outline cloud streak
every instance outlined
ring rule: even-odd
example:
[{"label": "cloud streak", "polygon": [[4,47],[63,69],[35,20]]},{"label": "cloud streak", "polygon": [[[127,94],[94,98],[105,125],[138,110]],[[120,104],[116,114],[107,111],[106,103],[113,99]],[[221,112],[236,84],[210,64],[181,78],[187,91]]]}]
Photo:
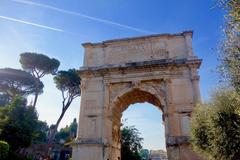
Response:
[{"label": "cloud streak", "polygon": [[25,24],[30,25],[41,28],[55,31],[60,32],[66,32],[64,30],[57,28],[55,28],[39,24],[26,21],[22,20],[9,17],[3,16],[0,15],[0,18],[3,19],[11,21]]},{"label": "cloud streak", "polygon": [[77,12],[75,12],[63,9],[48,5],[34,2],[26,0],[11,0],[18,3],[20,3],[35,6],[47,9],[52,10],[63,13],[71,15],[77,16],[94,21],[107,24],[116,26],[127,29],[138,32],[142,33],[153,34],[155,33],[150,31],[145,30],[135,27],[123,24],[108,20],[91,16]]}]

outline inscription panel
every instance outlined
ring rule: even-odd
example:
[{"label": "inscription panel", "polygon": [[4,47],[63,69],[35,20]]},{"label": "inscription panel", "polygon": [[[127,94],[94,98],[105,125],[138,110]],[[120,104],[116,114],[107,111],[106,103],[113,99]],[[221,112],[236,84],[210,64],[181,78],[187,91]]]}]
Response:
[{"label": "inscription panel", "polygon": [[106,65],[113,64],[123,64],[132,62],[136,62],[156,60],[166,59],[173,58],[183,58],[188,55],[186,47],[186,41],[183,34],[182,36],[169,37],[165,36],[159,36],[148,38],[139,39],[123,40],[118,40],[111,42],[103,42],[99,44],[85,46],[86,50],[85,54],[86,56],[85,63],[84,64],[89,67]]},{"label": "inscription panel", "polygon": [[110,47],[106,49],[106,59],[105,61],[110,64],[123,63],[134,62],[158,59],[164,59],[169,57],[168,51],[166,49],[166,44],[163,40],[162,42],[145,42],[131,43],[130,41],[130,45],[128,44],[124,44],[113,46]]}]

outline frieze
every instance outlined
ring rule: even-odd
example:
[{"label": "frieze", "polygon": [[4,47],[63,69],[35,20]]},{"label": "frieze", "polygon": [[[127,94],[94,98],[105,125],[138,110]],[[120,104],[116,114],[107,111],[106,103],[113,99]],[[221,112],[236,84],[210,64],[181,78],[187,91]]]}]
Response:
[{"label": "frieze", "polygon": [[190,67],[199,68],[201,64],[201,59],[190,59],[183,58],[185,59],[180,59],[176,60],[172,59],[165,59],[148,61],[140,62],[135,62],[127,63],[119,65],[108,65],[97,67],[83,67],[79,69],[80,76],[83,75],[87,77],[91,76],[89,75],[99,76],[103,76],[109,74],[107,73],[112,73],[116,72],[116,73],[133,70],[135,71],[138,70],[142,70],[151,69],[151,70],[155,69],[160,70],[169,68],[173,69],[174,66],[177,71],[180,67]]}]

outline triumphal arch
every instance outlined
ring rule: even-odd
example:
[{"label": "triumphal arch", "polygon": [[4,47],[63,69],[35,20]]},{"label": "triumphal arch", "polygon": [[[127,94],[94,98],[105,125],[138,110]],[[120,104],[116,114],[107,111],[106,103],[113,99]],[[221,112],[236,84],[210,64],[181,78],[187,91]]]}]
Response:
[{"label": "triumphal arch", "polygon": [[[148,102],[159,108],[163,113],[163,120],[165,125],[166,147],[169,160],[195,160],[199,159],[195,153],[193,153],[189,145],[189,119],[196,103],[200,102],[199,79],[198,70],[201,64],[201,60],[194,54],[192,47],[192,31],[185,31],[185,32],[174,34],[162,34],[138,37],[110,40],[99,43],[86,43],[82,45],[85,49],[84,64],[80,69],[79,73],[81,77],[81,104],[78,133],[77,138],[73,145],[73,160],[117,160],[121,159],[120,154],[121,147],[120,142],[120,129],[122,112],[127,109],[129,105],[136,103]],[[160,139],[155,140],[160,142]]]}]

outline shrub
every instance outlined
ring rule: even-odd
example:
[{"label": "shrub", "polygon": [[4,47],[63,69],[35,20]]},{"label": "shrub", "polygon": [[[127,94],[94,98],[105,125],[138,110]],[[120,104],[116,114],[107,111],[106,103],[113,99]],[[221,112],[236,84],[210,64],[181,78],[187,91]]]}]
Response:
[{"label": "shrub", "polygon": [[205,155],[207,158],[215,160],[239,160],[240,154],[240,96],[234,91],[221,90],[214,93],[213,97],[209,103],[200,105],[195,111],[192,118],[191,125],[191,143],[195,151],[199,152],[201,154]]},{"label": "shrub", "polygon": [[10,147],[8,143],[4,141],[0,141],[0,160],[3,160],[7,158],[8,156],[9,149]]}]

